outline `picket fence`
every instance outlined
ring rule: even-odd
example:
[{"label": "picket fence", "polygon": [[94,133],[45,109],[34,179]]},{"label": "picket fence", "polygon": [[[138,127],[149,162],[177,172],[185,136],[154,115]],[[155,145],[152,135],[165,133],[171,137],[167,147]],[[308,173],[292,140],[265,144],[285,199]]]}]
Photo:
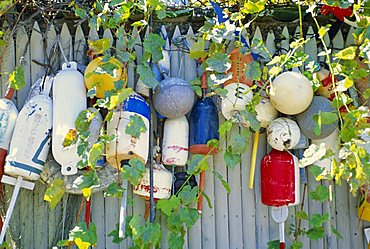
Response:
[{"label": "picket fence", "polygon": [[[278,239],[278,225],[272,220],[269,207],[261,204],[258,166],[255,173],[255,190],[248,190],[248,185],[251,150],[251,145],[242,156],[242,162],[233,170],[226,167],[222,155],[218,154],[209,159],[210,171],[217,170],[229,183],[232,191],[228,194],[219,180],[209,172],[206,177],[205,190],[213,205],[212,209],[205,204],[201,219],[188,231],[184,248],[194,249],[203,248],[237,249],[246,248],[267,248],[267,241]],[[56,245],[57,241],[68,237],[68,231],[74,226],[76,214],[81,201],[81,196],[67,195],[52,212],[43,198],[46,188],[43,183],[38,182],[33,192],[22,189],[11,221],[9,241],[13,248],[51,248]],[[17,92],[13,100],[19,109],[23,106],[32,82],[42,76],[45,71],[41,63],[47,62],[45,58],[52,54],[53,46],[59,37],[64,52],[68,59],[84,64],[88,62],[85,55],[87,39],[94,40],[99,39],[98,33],[92,30],[86,35],[79,25],[73,35],[65,23],[59,31],[52,26],[45,32],[41,32],[38,23],[34,22],[31,32],[26,33],[26,28],[21,26],[7,48],[1,68],[1,72],[11,72],[20,58],[24,57],[24,64],[27,86]],[[335,187],[335,202],[331,205],[334,210],[331,216],[331,222],[342,235],[343,239],[338,239],[334,234],[328,235],[323,239],[315,241],[304,239],[304,249],[349,249],[358,249],[365,248],[366,243],[363,232],[363,227],[370,227],[369,223],[358,222],[357,211],[357,200],[348,191],[347,184]],[[132,244],[130,240],[126,240],[119,244],[114,244],[108,235],[118,222],[120,200],[113,198],[104,198],[102,193],[95,193],[92,198],[92,220],[97,226],[98,241],[97,248],[120,249],[128,248]],[[178,26],[171,38],[167,38],[164,53],[166,66],[170,69],[170,75],[188,80],[196,78],[197,63],[192,59],[172,41],[181,36],[190,46],[193,41],[189,38],[193,33],[191,26],[186,34],[181,34]],[[340,30],[331,42],[327,36],[325,39],[329,48],[339,49],[354,43],[351,34],[345,40]],[[130,188],[129,199],[132,204],[127,213],[144,215],[145,205],[143,199],[133,195]],[[304,210],[310,214],[326,212],[329,207],[308,199],[306,194]],[[320,50],[314,37],[305,46],[305,51],[313,59],[318,60],[317,55]],[[260,134],[257,163],[269,150],[265,134]],[[273,33],[269,32],[264,42],[272,55],[276,51]],[[59,69],[64,60],[60,53],[55,53],[51,59],[54,72]],[[290,214],[286,224],[286,234],[288,234],[289,224],[296,224],[293,214],[300,207],[289,207]],[[163,225],[162,248],[168,248],[164,217],[157,215]],[[128,73],[130,87],[138,77],[134,74],[135,65],[130,65]],[[139,36],[135,48],[139,62],[143,53]],[[313,189],[321,183],[308,176],[308,188]],[[7,74],[1,76],[1,95],[6,90]],[[299,29],[290,35],[286,26],[282,30],[282,35],[286,37],[299,34]],[[112,45],[115,45],[110,30],[105,30],[103,37],[111,38]],[[6,186],[6,200],[10,199],[13,187]],[[252,37],[263,38],[260,30],[257,26]],[[281,42],[281,48],[289,49],[289,38]],[[168,37],[164,25],[160,31],[163,36]],[[306,35],[314,35],[313,30],[311,26]],[[303,221],[302,228],[308,229],[309,225]]]}]

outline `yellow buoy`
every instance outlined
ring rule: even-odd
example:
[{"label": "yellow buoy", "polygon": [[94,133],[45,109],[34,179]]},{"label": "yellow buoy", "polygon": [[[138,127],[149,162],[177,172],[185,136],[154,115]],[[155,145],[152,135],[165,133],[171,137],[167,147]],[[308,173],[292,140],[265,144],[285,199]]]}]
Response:
[{"label": "yellow buoy", "polygon": [[86,87],[90,90],[91,88],[96,87],[96,97],[100,98],[104,98],[104,92],[114,89],[114,82],[121,79],[127,81],[127,76],[126,72],[123,68],[123,64],[118,60],[112,57],[106,61],[102,59],[105,57],[97,57],[88,64],[85,71],[84,79]]}]

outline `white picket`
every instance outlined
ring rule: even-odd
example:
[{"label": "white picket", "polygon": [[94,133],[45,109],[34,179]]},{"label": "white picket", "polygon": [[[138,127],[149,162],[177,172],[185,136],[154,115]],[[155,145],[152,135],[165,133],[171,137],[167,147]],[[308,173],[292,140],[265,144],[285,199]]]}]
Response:
[{"label": "white picket", "polygon": [[[194,77],[191,73],[190,75],[189,72],[196,72],[197,68],[197,64],[195,60],[191,58],[190,59],[189,53],[184,53],[184,72],[186,72],[185,75],[184,79],[187,81],[195,80],[193,79],[197,76],[195,75]],[[186,44],[189,49],[193,43],[192,36],[194,35],[192,27],[190,26],[187,33],[186,37]]]},{"label": "white picket", "polygon": [[7,89],[7,85],[6,85],[10,74],[14,69],[16,65],[15,58],[15,49],[14,40],[12,36],[10,36],[11,30],[12,29],[7,29],[4,33],[4,37],[8,37],[7,42],[7,46],[3,49],[5,49],[3,55],[1,63],[1,68],[0,68],[2,73],[1,78],[1,87],[0,89],[2,94],[6,94],[5,93]]},{"label": "white picket", "polygon": [[269,32],[266,39],[266,46],[268,50],[272,57],[273,55],[274,57],[275,51],[276,53],[275,40],[275,36],[273,32]]},{"label": "white picket", "polygon": [[346,47],[351,46],[355,44],[354,39],[354,35],[353,37],[354,31],[354,27],[350,26],[352,27],[350,28],[346,39],[345,45]]},{"label": "white picket", "polygon": [[181,36],[180,30],[178,26],[176,26],[174,33],[171,39],[171,51],[170,55],[171,59],[170,73],[171,77],[175,77],[182,78],[184,70],[183,59],[182,54],[183,54],[179,49],[174,43],[174,40],[180,36]]},{"label": "white picket", "polygon": [[73,60],[81,64],[84,64],[84,60],[86,52],[86,43],[85,36],[82,29],[81,25],[78,25],[76,31],[74,39],[74,53]]},{"label": "white picket", "polygon": [[[163,48],[163,58],[160,62],[160,64],[169,70],[171,66],[171,62],[170,57],[171,53],[170,48],[171,50],[170,44],[169,35],[166,29],[165,25],[162,25],[160,32],[161,37],[165,40],[165,44]],[[189,29],[189,33],[190,32],[191,26]]]},{"label": "white picket", "polygon": [[23,26],[18,29],[16,36],[16,60],[19,64],[22,56],[23,58],[23,69],[24,69],[26,85],[24,87],[17,91],[17,104],[18,108],[22,107],[23,106],[28,94],[29,90],[31,86],[31,78],[30,71],[31,73],[30,63],[31,65],[29,46],[29,39],[26,31],[24,27]]},{"label": "white picket", "polygon": [[[68,27],[66,23],[64,23],[61,30],[60,35],[60,43],[65,56],[66,56],[67,60],[72,61],[73,59],[73,54],[72,37]],[[65,59],[63,55],[61,54],[59,58],[60,64],[61,66],[65,61]]]},{"label": "white picket", "polygon": [[282,33],[283,40],[281,42],[282,54],[286,54],[289,50],[290,44],[290,36],[289,31],[287,27],[288,26],[284,26]]}]

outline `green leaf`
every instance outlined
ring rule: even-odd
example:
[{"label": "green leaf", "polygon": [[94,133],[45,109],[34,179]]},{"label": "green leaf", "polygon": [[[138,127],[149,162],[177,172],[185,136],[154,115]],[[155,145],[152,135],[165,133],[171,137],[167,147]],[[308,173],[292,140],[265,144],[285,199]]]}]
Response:
[{"label": "green leaf", "polygon": [[184,186],[182,190],[179,192],[178,196],[181,201],[184,205],[192,204],[193,202],[197,201],[198,197],[197,199],[198,188],[197,187],[191,188],[191,186],[187,185],[185,186]]},{"label": "green leaf", "polygon": [[320,214],[314,214],[310,217],[309,222],[310,225],[314,227],[322,227],[325,222],[329,219],[329,215],[330,214],[326,213],[322,215]]},{"label": "green leaf", "polygon": [[51,210],[53,210],[62,198],[64,194],[66,189],[64,183],[65,182],[61,179],[56,178],[53,181],[47,189],[45,193],[44,198],[45,201],[49,202]]},{"label": "green leaf", "polygon": [[168,247],[172,249],[182,249],[184,245],[185,241],[182,235],[180,234],[175,233],[177,232],[170,231],[168,237]]},{"label": "green leaf", "polygon": [[204,156],[200,154],[194,154],[188,161],[187,163],[188,167],[187,172],[189,175],[194,174],[198,174],[202,171],[204,170],[208,170],[209,166],[208,167],[208,162],[207,160],[208,156]]},{"label": "green leaf", "polygon": [[246,129],[241,133],[237,132],[233,132],[230,139],[233,153],[236,154],[240,154],[244,152],[247,148],[248,144],[248,138],[247,138],[250,133],[248,129]]},{"label": "green leaf", "polygon": [[[118,107],[124,100],[130,96],[133,92],[132,88],[123,88],[116,94],[114,94],[109,97],[109,101],[106,106],[105,104],[104,107],[105,107],[109,110],[112,110]],[[108,120],[110,119],[105,118]]]},{"label": "green leaf", "polygon": [[[95,170],[89,170],[77,178],[73,183],[73,185],[75,185],[82,190],[86,189],[90,189],[95,187],[99,187],[100,185],[99,178]],[[86,198],[88,198],[87,196]]]},{"label": "green leaf", "polygon": [[154,89],[159,83],[155,76],[155,75],[151,69],[145,64],[140,64],[142,65],[138,65],[137,69],[137,73],[140,75],[140,79],[147,87],[152,88]]},{"label": "green leaf", "polygon": [[180,218],[182,223],[185,223],[186,227],[189,229],[193,226],[200,217],[198,210],[194,208],[191,208],[189,209],[185,207],[182,207],[179,212]]},{"label": "green leaf", "polygon": [[148,23],[144,20],[140,20],[135,22],[130,26],[137,27],[143,27],[147,25]]},{"label": "green leaf", "polygon": [[224,123],[219,126],[219,130],[218,131],[220,135],[220,138],[225,138],[227,133],[230,131],[233,125],[233,122],[230,120],[226,120]]},{"label": "green leaf", "polygon": [[123,179],[128,180],[131,184],[135,186],[139,184],[141,179],[144,175],[146,173],[146,169],[144,164],[140,159],[136,158],[133,158],[129,160],[129,165],[123,165],[122,169],[121,170]]},{"label": "green leaf", "polygon": [[81,222],[74,228],[69,232],[69,237],[68,241],[64,240],[58,242],[58,246],[62,246],[73,245],[70,243],[75,243],[76,245],[79,249],[89,249],[91,245],[93,247],[95,246],[97,242],[96,227],[94,223],[90,223],[88,228],[85,222]]},{"label": "green leaf", "polygon": [[152,222],[147,221],[141,236],[144,243],[142,244],[148,246],[143,248],[149,248],[154,247],[160,243],[161,239],[161,225],[155,222],[151,223]]},{"label": "green leaf", "polygon": [[338,121],[338,117],[337,113],[329,112],[321,112],[320,110],[319,115],[321,116],[321,120],[322,124],[331,124],[337,121]]},{"label": "green leaf", "polygon": [[260,130],[261,125],[257,118],[257,114],[256,111],[252,111],[244,110],[240,112],[240,113],[245,121],[246,121],[255,132]]},{"label": "green leaf", "polygon": [[218,150],[218,149],[220,145],[220,144],[219,140],[215,139],[212,139],[207,142],[207,147],[212,149],[212,151],[214,150]]},{"label": "green leaf", "polygon": [[309,220],[309,217],[307,213],[303,211],[300,211],[296,212],[296,219],[298,219]]},{"label": "green leaf", "polygon": [[205,51],[205,40],[201,37],[199,37],[197,41],[193,43],[191,47],[190,48],[190,58],[198,60],[201,59],[206,58],[208,54],[209,53]]},{"label": "green leaf", "polygon": [[92,99],[93,98],[96,96],[96,86],[93,86],[93,87],[89,89],[87,93],[87,97]]},{"label": "green leaf", "polygon": [[[108,234],[108,237],[112,237],[112,242],[117,244],[121,243],[124,239],[125,238],[120,238],[119,235],[119,225],[117,222],[116,226],[115,230],[114,230]],[[127,219],[126,220],[127,222]]]},{"label": "green leaf", "polygon": [[180,200],[176,195],[172,195],[170,199],[166,200],[167,199],[162,199],[157,202],[157,208],[163,212],[166,216],[168,216],[173,212],[171,211],[176,210],[179,208],[180,204]]},{"label": "green leaf", "polygon": [[72,145],[76,143],[77,139],[77,131],[74,129],[69,129],[69,130],[64,139],[62,143],[63,147],[67,147]]},{"label": "green leaf", "polygon": [[231,147],[229,147],[224,154],[224,158],[226,165],[232,169],[234,169],[237,165],[241,163],[241,156],[240,154],[236,154],[232,151]]},{"label": "green leaf", "polygon": [[262,75],[262,70],[261,72],[260,64],[256,61],[252,61],[251,63],[247,64],[246,63],[245,72],[246,77],[254,81],[260,80]]},{"label": "green leaf", "polygon": [[309,198],[313,200],[316,200],[322,202],[327,201],[329,197],[329,192],[327,187],[319,185],[319,186],[316,187],[315,191],[310,191],[309,194]]},{"label": "green leaf", "polygon": [[76,5],[75,7],[75,11],[74,11],[76,16],[82,18],[80,19],[84,19],[88,17],[87,11],[85,9],[81,8],[80,7]]},{"label": "green leaf", "polygon": [[162,48],[165,44],[165,42],[163,38],[157,34],[150,33],[144,40],[143,44],[145,53],[149,53],[151,56],[154,62],[159,62],[162,58],[163,60]]},{"label": "green leaf", "polygon": [[23,67],[19,65],[15,69],[9,76],[9,80],[10,88],[15,89],[13,90],[18,90],[22,88],[26,85],[25,79],[25,75]]},{"label": "green leaf", "polygon": [[107,51],[111,47],[110,43],[110,39],[108,38],[103,38],[98,40],[92,41],[93,40],[88,40],[89,47],[93,50],[95,54],[101,54]]},{"label": "green leaf", "polygon": [[130,116],[130,121],[126,127],[125,132],[135,138],[139,138],[141,134],[141,133],[145,133],[147,130],[147,128],[141,116],[140,116],[136,114]]},{"label": "green leaf", "polygon": [[338,237],[336,238],[343,239],[343,237],[337,229],[332,225],[331,226],[331,231],[334,232],[332,233]]},{"label": "green leaf", "polygon": [[269,241],[268,244],[268,248],[266,249],[280,249],[280,241],[278,240],[272,240],[274,241]]},{"label": "green leaf", "polygon": [[121,198],[123,194],[124,191],[127,191],[121,187],[117,182],[114,182],[109,185],[104,193],[104,197],[112,197]]},{"label": "green leaf", "polygon": [[316,178],[323,174],[325,169],[322,167],[317,166],[315,165],[311,165],[308,169],[310,173],[312,173],[315,177]]},{"label": "green leaf", "polygon": [[208,64],[207,70],[210,71],[214,71],[219,73],[223,73],[230,69],[231,65],[229,61],[229,57],[227,54],[223,53],[216,53],[206,60],[207,66]]},{"label": "green leaf", "polygon": [[334,55],[338,58],[344,60],[354,60],[356,55],[356,48],[355,46],[351,46],[349,47],[348,47],[340,51],[336,54]]},{"label": "green leaf", "polygon": [[214,176],[220,180],[223,186],[229,195],[230,193],[230,187],[228,183],[219,172],[215,171],[211,172],[215,175]]},{"label": "green leaf", "polygon": [[316,114],[314,115],[313,116],[314,125],[313,128],[313,132],[316,136],[320,136],[321,132],[322,123],[321,116],[317,114]]},{"label": "green leaf", "polygon": [[299,161],[299,167],[306,167],[306,166],[314,164],[317,161],[324,157],[326,153],[326,148],[325,143],[321,143],[320,145],[312,144],[305,150],[303,154],[303,158],[300,160]]},{"label": "green leaf", "polygon": [[315,227],[307,231],[307,235],[310,239],[314,240],[318,240],[324,238],[325,234],[325,231],[323,227]]},{"label": "green leaf", "polygon": [[320,37],[320,38],[324,38],[324,37],[328,30],[328,27],[322,26],[321,26],[318,32],[318,33]]},{"label": "green leaf", "polygon": [[244,2],[244,6],[241,8],[241,12],[247,14],[255,14],[260,12],[265,9],[266,0],[254,1],[252,0],[248,0]]},{"label": "green leaf", "polygon": [[94,143],[88,154],[88,161],[90,167],[95,168],[97,162],[100,158],[104,151],[105,145],[101,143]]}]

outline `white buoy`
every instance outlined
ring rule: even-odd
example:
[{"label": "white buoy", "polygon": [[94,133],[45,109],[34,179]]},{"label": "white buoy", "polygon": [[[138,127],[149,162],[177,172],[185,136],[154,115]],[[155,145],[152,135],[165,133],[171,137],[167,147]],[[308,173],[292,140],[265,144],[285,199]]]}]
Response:
[{"label": "white buoy", "polygon": [[189,126],[188,121],[185,116],[181,116],[181,117],[173,119],[167,119],[164,124],[164,130],[162,150],[162,160],[165,165],[185,166],[188,158],[189,136]]},{"label": "white buoy", "polygon": [[299,143],[300,137],[300,131],[299,127],[296,122],[288,118],[279,118],[271,122],[267,129],[267,138],[268,142],[272,148],[282,151],[284,150],[291,149]]},{"label": "white buoy", "polygon": [[63,146],[63,141],[70,130],[76,129],[75,125],[75,121],[81,111],[86,110],[87,106],[86,99],[86,90],[83,75],[77,71],[77,62],[70,62],[62,64],[62,70],[55,76],[53,90],[53,123],[52,146],[53,155],[56,161],[62,166],[61,171],[63,175],[73,175],[77,173],[77,164],[81,159],[77,153],[77,146],[73,145],[66,147]]},{"label": "white buoy", "polygon": [[1,99],[0,100],[0,149],[7,150],[8,150],[10,143],[10,142],[14,129],[18,115],[18,111],[16,107],[12,101],[8,99],[3,98]]}]

